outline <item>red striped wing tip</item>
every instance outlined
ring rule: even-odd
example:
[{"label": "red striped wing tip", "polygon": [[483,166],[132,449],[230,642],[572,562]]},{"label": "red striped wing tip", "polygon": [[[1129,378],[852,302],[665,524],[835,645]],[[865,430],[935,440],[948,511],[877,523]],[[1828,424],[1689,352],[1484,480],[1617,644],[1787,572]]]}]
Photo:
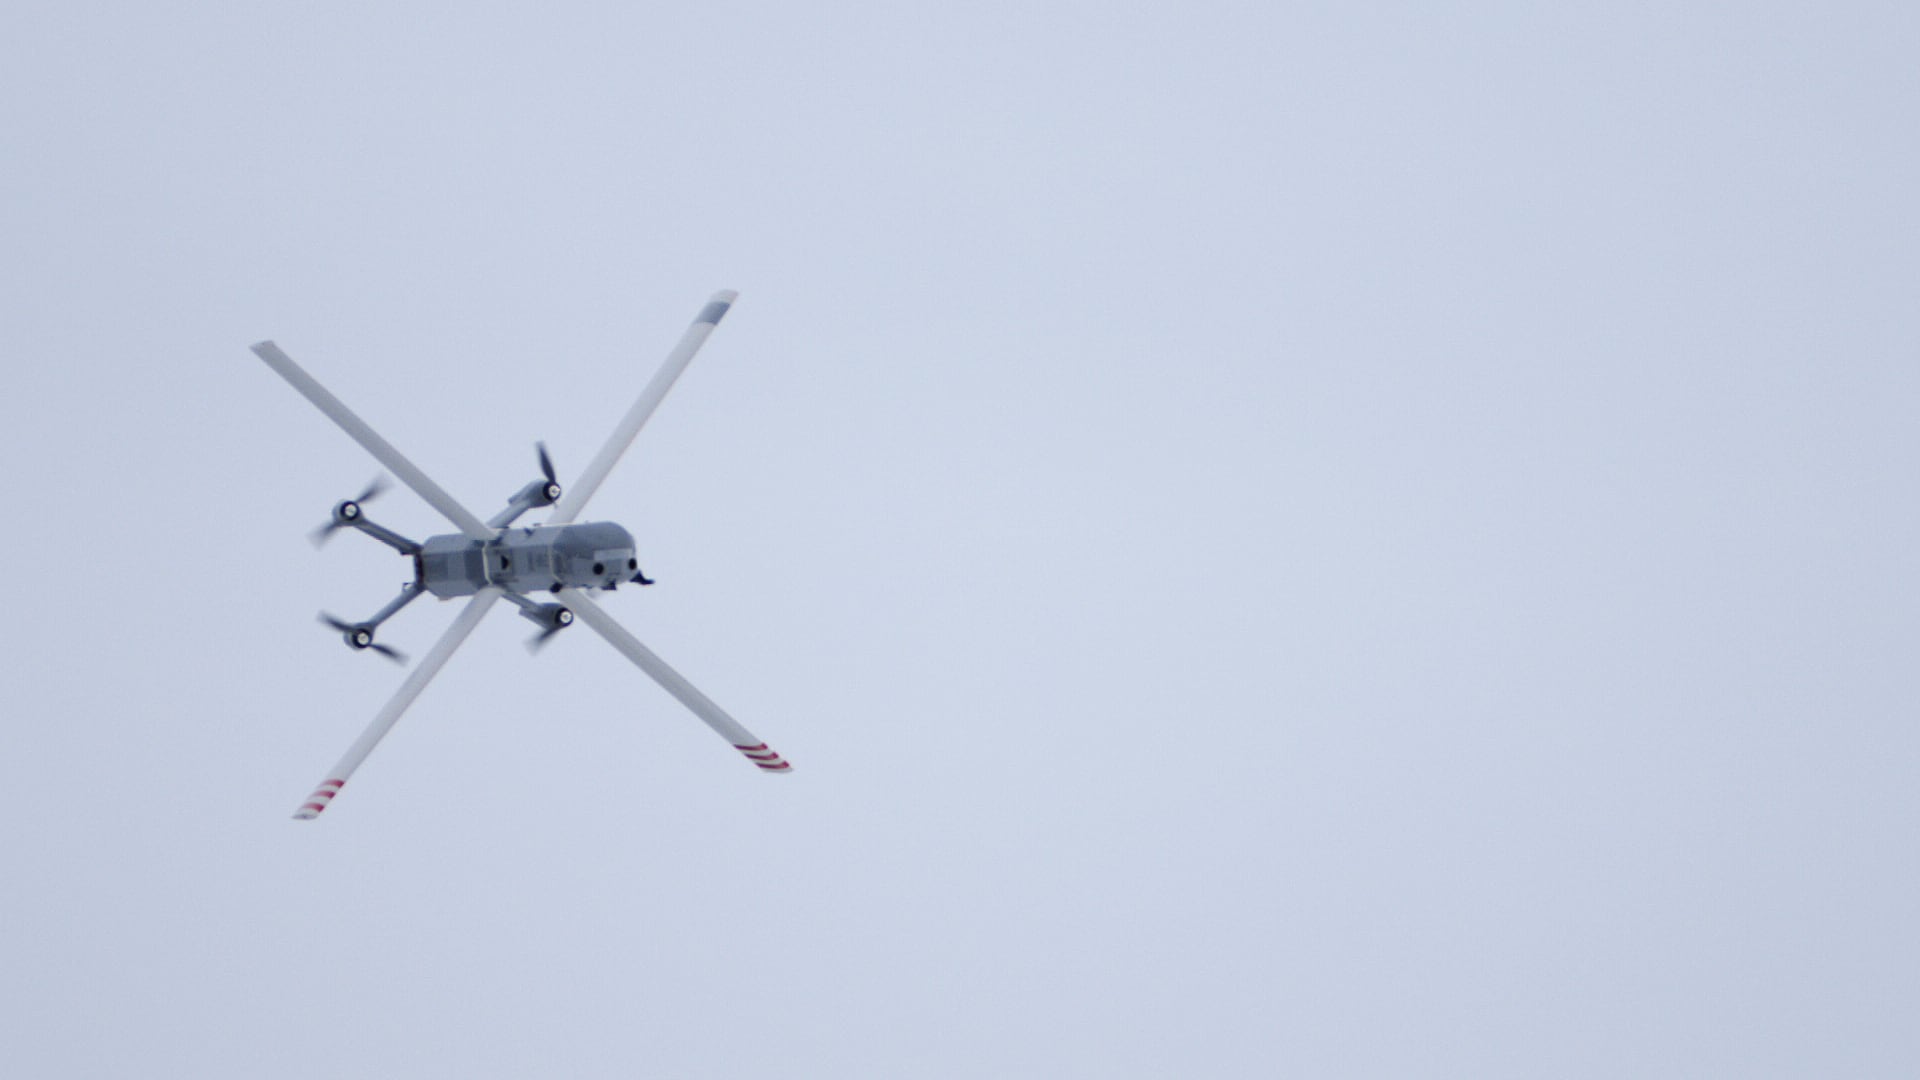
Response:
[{"label": "red striped wing tip", "polygon": [[762,743],[751,745],[734,744],[736,749],[762,770],[771,773],[787,773],[792,771],[791,765],[780,755]]},{"label": "red striped wing tip", "polygon": [[293,816],[295,820],[310,820],[317,817],[327,807],[343,786],[346,781],[337,779],[329,779],[319,786]]}]

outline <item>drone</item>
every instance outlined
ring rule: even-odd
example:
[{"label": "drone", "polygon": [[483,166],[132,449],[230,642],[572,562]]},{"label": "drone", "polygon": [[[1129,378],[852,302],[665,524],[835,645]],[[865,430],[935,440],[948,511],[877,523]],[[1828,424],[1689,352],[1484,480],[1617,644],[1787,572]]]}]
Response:
[{"label": "drone", "polygon": [[[378,627],[414,600],[428,593],[442,600],[469,597],[460,614],[410,672],[398,690],[293,816],[297,821],[317,818],[499,599],[506,599],[541,630],[528,644],[536,650],[579,619],[666,690],[764,773],[789,774],[792,766],[631,635],[588,595],[589,591],[614,591],[620,584],[653,585],[638,566],[632,534],[616,523],[576,521],[585,507],[738,296],[730,289],[713,295],[571,489],[563,491],[544,443],[536,446],[541,475],[518,490],[499,513],[483,522],[448,494],[270,340],[252,346],[252,352],[460,531],[417,542],[367,519],[364,506],[386,489],[383,478],[333,507],[330,519],[312,534],[317,546],[344,528],[364,533],[411,559],[414,576],[389,603],[369,619],[351,623],[322,612],[320,621],[340,632],[348,647],[405,663],[403,654],[375,638]],[[526,512],[551,508],[546,521],[536,527],[514,525]],[[556,599],[536,601],[539,592]]]}]

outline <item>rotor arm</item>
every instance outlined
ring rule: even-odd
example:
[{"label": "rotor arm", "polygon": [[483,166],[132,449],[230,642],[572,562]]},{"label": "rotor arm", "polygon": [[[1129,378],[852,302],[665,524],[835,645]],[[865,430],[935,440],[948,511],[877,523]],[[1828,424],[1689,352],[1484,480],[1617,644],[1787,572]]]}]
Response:
[{"label": "rotor arm", "polygon": [[340,527],[351,528],[370,536],[406,556],[418,555],[423,548],[420,543],[377,524],[365,518],[364,514],[356,514],[353,518]]},{"label": "rotor arm", "polygon": [[550,482],[540,481],[532,481],[513,495],[507,506],[486,522],[487,526],[494,529],[504,528],[510,525],[528,510],[549,504],[553,501],[546,497]]},{"label": "rotor arm", "polygon": [[536,653],[555,635],[572,624],[574,620],[573,614],[566,606],[556,603],[541,603],[517,592],[507,591],[504,597],[520,609],[519,614],[541,628],[541,632],[527,642],[529,651]]},{"label": "rotor arm", "polygon": [[500,529],[508,526],[527,510],[552,505],[559,500],[562,494],[562,488],[558,483],[551,457],[543,443],[536,443],[537,456],[543,477],[527,484],[512,496],[507,506],[486,523],[489,528]]},{"label": "rotor arm", "polygon": [[375,614],[360,625],[375,629],[420,596],[427,592],[419,581],[404,583],[399,594]]},{"label": "rotor arm", "polygon": [[584,592],[575,588],[562,588],[558,594],[578,618],[626,657],[765,773],[789,774],[793,769],[786,760],[702,693],[629,633]]},{"label": "rotor arm", "polygon": [[738,296],[735,290],[721,290],[712,296],[600,450],[555,506],[547,524],[566,524],[574,521],[617,463]]},{"label": "rotor arm", "polygon": [[479,591],[407,677],[401,686],[307,800],[293,815],[297,820],[311,820],[325,810],[347,781],[389,732],[397,721],[466,639],[502,593],[499,588],[490,586]]},{"label": "rotor arm", "polygon": [[484,542],[491,540],[494,534],[483,523],[376,432],[343,403],[269,340],[252,345],[252,351],[404,483],[471,538]]}]

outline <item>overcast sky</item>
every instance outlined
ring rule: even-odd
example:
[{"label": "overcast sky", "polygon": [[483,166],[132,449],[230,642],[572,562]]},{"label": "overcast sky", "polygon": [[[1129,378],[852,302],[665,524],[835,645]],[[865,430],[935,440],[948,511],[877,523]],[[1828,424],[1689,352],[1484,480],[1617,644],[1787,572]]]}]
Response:
[{"label": "overcast sky", "polygon": [[[0,416],[11,579],[0,840],[0,1072],[31,1077],[1894,1077],[1920,1073],[1920,873],[1915,872],[1920,283],[1920,18],[1910,4],[171,5],[15,3],[0,37]],[[388,549],[349,533],[316,555],[304,536],[378,467],[246,350],[271,337],[482,518],[535,474],[535,440],[577,474],[710,293],[743,295],[586,516],[628,526],[657,587],[608,595],[605,608],[795,764],[791,778],[765,778],[601,641],[576,628],[530,659],[531,625],[496,610],[318,822],[288,817],[403,678],[316,624],[315,611],[370,616],[408,575]],[[422,601],[382,631],[418,656],[457,609]],[[369,513],[411,537],[452,529],[400,489]]]}]

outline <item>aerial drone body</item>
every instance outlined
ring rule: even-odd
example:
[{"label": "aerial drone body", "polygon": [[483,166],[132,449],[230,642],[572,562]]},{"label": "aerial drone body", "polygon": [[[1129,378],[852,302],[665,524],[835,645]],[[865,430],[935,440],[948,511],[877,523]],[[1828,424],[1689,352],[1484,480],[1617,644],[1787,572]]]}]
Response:
[{"label": "aerial drone body", "polygon": [[[258,356],[394,474],[460,530],[417,542],[367,520],[362,505],[384,489],[380,482],[334,507],[331,520],[314,533],[318,543],[344,527],[365,533],[413,559],[414,578],[397,597],[367,621],[352,623],[321,615],[352,647],[404,661],[397,651],[374,639],[378,626],[425,592],[443,599],[471,597],[466,606],[294,817],[303,820],[317,817],[498,599],[506,598],[542,630],[530,643],[536,648],[579,618],[765,772],[786,774],[792,766],[618,625],[586,592],[615,589],[621,583],[651,584],[638,567],[633,538],[622,526],[575,520],[738,295],[724,290],[710,300],[571,490],[563,492],[544,446],[537,448],[542,476],[521,488],[498,514],[484,522],[465,509],[269,340],[251,347]],[[527,511],[550,507],[552,513],[542,526],[513,527]],[[532,599],[540,591],[557,598],[557,602]]]}]

